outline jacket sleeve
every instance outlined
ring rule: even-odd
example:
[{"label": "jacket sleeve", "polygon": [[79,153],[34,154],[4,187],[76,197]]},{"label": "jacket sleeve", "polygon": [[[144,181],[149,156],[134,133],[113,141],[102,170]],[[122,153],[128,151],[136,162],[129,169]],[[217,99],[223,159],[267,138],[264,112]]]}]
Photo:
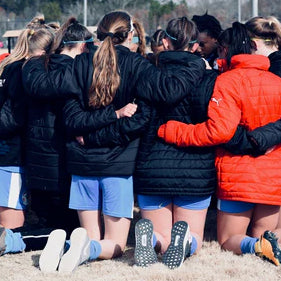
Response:
[{"label": "jacket sleeve", "polygon": [[239,85],[238,83],[229,79],[229,81],[225,80],[221,81],[220,77],[218,77],[215,85],[214,92],[208,107],[208,120],[203,123],[196,124],[196,125],[183,123],[175,121],[170,121],[159,128],[158,133],[159,137],[164,138],[166,142],[175,144],[178,146],[209,146],[216,145],[228,142],[233,136],[241,118],[241,110],[239,106]]},{"label": "jacket sleeve", "polygon": [[150,120],[151,108],[143,102],[139,101],[138,104],[138,108],[136,113],[131,117],[124,117],[119,119],[114,123],[93,132],[84,137],[85,145],[92,146],[105,147],[118,146],[122,146],[127,144],[131,141],[141,136],[145,132]]},{"label": "jacket sleeve", "polygon": [[18,123],[11,108],[10,103],[8,100],[7,102],[5,102],[0,112],[0,138],[3,139],[7,138],[18,133],[22,127],[20,123]]},{"label": "jacket sleeve", "polygon": [[246,130],[243,126],[238,126],[238,127],[234,135],[230,141],[220,146],[236,155],[248,155],[257,156],[265,154],[267,150],[276,145],[281,144],[281,118],[275,122],[271,123],[264,126],[257,128],[250,132]]},{"label": "jacket sleeve", "polygon": [[20,130],[24,127],[26,119],[26,97],[23,88],[21,78],[21,67],[14,67],[9,70],[9,74],[5,78],[4,88],[2,86],[0,94],[3,95],[1,103],[2,105],[0,111],[0,138],[7,138],[13,135],[18,134]]},{"label": "jacket sleeve", "polygon": [[271,123],[270,123],[264,126],[257,128],[252,131],[247,133],[247,135],[251,143],[254,147],[256,151],[260,152],[262,154],[266,152],[269,148],[273,147],[273,146],[281,143],[281,119],[280,119],[275,122]]},{"label": "jacket sleeve", "polygon": [[254,148],[254,147],[248,136],[248,132],[247,131],[244,127],[239,125],[236,130],[234,135],[227,143],[220,145],[223,148],[236,155],[249,155],[256,156],[264,154],[260,151]]},{"label": "jacket sleeve", "polygon": [[202,59],[198,59],[189,62],[184,66],[180,66],[172,73],[167,73],[159,69],[152,65],[150,68],[143,72],[137,84],[137,96],[146,101],[153,104],[173,105],[179,102],[189,94],[191,89],[197,85],[203,76],[206,68],[205,63]]},{"label": "jacket sleeve", "polygon": [[0,81],[0,108],[2,108],[3,104],[4,104],[6,99],[7,99],[7,94],[5,82],[5,78],[2,78],[1,76]]},{"label": "jacket sleeve", "polygon": [[72,95],[81,95],[81,90],[77,83],[77,82],[73,73],[73,64],[66,64],[65,67],[60,67],[57,69],[50,71],[47,70],[45,57],[38,57],[36,58],[32,58],[25,63],[23,68],[22,73],[23,84],[26,91],[29,95],[35,98],[45,99],[54,98],[62,98],[69,97]]},{"label": "jacket sleeve", "polygon": [[207,117],[207,115],[208,105],[212,96],[214,88],[214,85],[217,77],[217,73],[213,70],[206,70],[203,78],[198,87],[191,91],[190,96],[189,94],[187,98],[190,102],[191,106],[191,120],[193,124],[200,123],[206,121]]},{"label": "jacket sleeve", "polygon": [[67,133],[73,136],[81,136],[88,133],[101,128],[108,125],[113,122],[117,121],[117,116],[115,112],[114,106],[111,104],[103,108],[98,109],[94,110],[88,110],[84,108],[78,98],[74,98],[66,100],[65,105],[63,109],[63,113],[64,123],[65,124]]}]

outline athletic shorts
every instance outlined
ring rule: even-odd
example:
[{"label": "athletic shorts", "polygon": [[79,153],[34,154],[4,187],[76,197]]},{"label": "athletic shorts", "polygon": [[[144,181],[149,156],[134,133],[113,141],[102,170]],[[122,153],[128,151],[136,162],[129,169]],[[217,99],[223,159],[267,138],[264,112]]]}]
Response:
[{"label": "athletic shorts", "polygon": [[[18,172],[13,172],[14,169],[9,169],[9,167],[5,168],[6,167],[1,167],[0,170],[0,206],[19,210],[23,210],[26,209],[27,205],[27,194],[26,187],[24,183],[23,176],[20,169],[17,169]],[[19,167],[14,167],[17,168]]]},{"label": "athletic shorts", "polygon": [[101,210],[106,215],[114,217],[120,217],[133,218],[133,213],[134,198],[133,195],[133,181],[132,176],[128,177],[83,177],[75,175],[72,175],[70,194],[69,208],[77,210]]},{"label": "athletic shorts", "polygon": [[163,208],[172,203],[180,207],[185,209],[196,210],[203,210],[208,208],[210,204],[211,198],[211,196],[157,196],[141,195],[137,195],[138,204],[141,209],[146,210],[155,210]]},{"label": "athletic shorts", "polygon": [[218,199],[217,204],[217,209],[224,212],[231,213],[240,213],[248,211],[254,208],[255,204],[255,203],[244,202],[242,201],[238,201],[224,200]]}]

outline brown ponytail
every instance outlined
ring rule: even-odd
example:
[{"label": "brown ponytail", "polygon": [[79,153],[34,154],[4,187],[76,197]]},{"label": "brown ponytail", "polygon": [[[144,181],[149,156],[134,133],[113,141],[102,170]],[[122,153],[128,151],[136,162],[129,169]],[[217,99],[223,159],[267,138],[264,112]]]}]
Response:
[{"label": "brown ponytail", "polygon": [[93,64],[94,70],[92,84],[89,90],[89,105],[98,108],[102,106],[105,106],[111,103],[120,84],[120,77],[117,60],[117,54],[114,46],[122,43],[127,39],[128,35],[132,30],[132,26],[131,17],[126,12],[116,11],[105,15],[98,25],[97,32],[97,38],[101,41],[103,41],[96,52],[93,59]]}]

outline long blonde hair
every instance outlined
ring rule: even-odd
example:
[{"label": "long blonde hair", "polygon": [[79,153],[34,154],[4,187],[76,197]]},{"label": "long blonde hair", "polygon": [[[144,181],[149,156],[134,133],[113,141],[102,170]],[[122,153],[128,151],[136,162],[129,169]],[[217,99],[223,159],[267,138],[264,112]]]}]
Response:
[{"label": "long blonde hair", "polygon": [[19,36],[16,43],[15,47],[10,55],[3,60],[0,64],[0,76],[3,72],[4,68],[8,65],[12,63],[23,59],[29,56],[34,55],[36,51],[41,50],[45,52],[45,53],[49,53],[51,49],[52,43],[54,38],[54,34],[49,30],[44,27],[43,28],[38,25],[33,25],[31,21],[28,25],[29,28],[24,29]]},{"label": "long blonde hair", "polygon": [[276,46],[280,51],[281,49],[281,24],[278,20],[278,19],[272,16],[266,18],[262,17],[255,17],[246,22],[246,27],[250,35],[250,37],[255,37],[261,39],[263,39],[266,45]]},{"label": "long blonde hair", "polygon": [[118,68],[117,54],[114,46],[122,43],[127,39],[129,32],[133,31],[133,24],[130,15],[122,11],[117,11],[106,14],[98,24],[97,33],[97,38],[101,41],[103,41],[96,52],[93,59],[93,64],[94,70],[92,84],[89,90],[89,105],[98,108],[102,106],[105,106],[111,103],[120,84],[120,76]]}]

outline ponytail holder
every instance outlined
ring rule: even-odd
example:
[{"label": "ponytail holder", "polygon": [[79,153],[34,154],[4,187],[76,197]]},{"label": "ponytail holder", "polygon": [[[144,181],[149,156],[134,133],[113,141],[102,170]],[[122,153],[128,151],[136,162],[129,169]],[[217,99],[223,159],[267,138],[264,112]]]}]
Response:
[{"label": "ponytail holder", "polygon": [[32,30],[29,31],[29,35],[32,36],[34,33],[35,32],[33,28]]},{"label": "ponytail holder", "polygon": [[168,33],[165,29],[165,34],[171,39],[177,41],[177,38],[173,37],[169,34]]},{"label": "ponytail holder", "polygon": [[105,34],[106,36],[104,37],[108,37],[113,38],[114,36],[115,35],[111,32],[109,32]]}]

